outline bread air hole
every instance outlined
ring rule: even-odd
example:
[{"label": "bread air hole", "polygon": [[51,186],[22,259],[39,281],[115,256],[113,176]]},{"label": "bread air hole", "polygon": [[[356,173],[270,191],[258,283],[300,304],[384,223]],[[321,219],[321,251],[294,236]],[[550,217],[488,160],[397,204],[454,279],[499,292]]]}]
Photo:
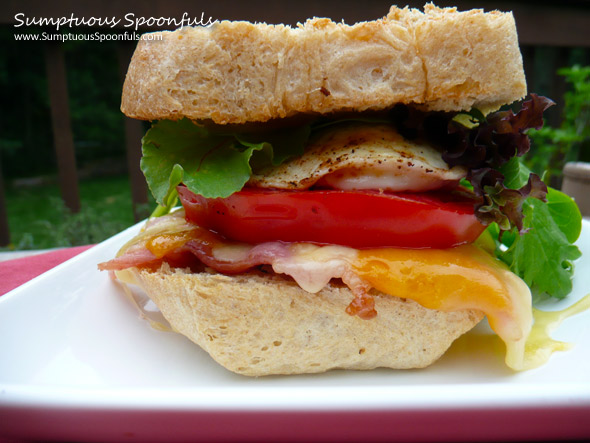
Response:
[{"label": "bread air hole", "polygon": [[371,71],[371,76],[373,80],[380,80],[383,76],[383,72],[381,68],[376,68]]},{"label": "bread air hole", "polygon": [[280,341],[274,341],[273,344],[275,346],[281,346],[282,344],[282,342]]},{"label": "bread air hole", "polygon": [[365,348],[360,348],[359,350],[359,354],[361,355],[365,353]]}]

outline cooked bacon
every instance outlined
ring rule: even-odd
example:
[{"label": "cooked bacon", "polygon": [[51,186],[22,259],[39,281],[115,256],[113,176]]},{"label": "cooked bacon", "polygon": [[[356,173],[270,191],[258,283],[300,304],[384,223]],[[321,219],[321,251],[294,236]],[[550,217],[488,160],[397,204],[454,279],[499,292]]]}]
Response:
[{"label": "cooked bacon", "polygon": [[109,261],[98,264],[98,269],[102,271],[107,270],[112,271],[121,270],[134,267],[144,266],[153,262],[158,258],[143,245],[134,245],[122,255]]},{"label": "cooked bacon", "polygon": [[[225,274],[238,274],[261,265],[270,265],[275,272],[289,275],[305,290],[312,292],[320,291],[331,279],[341,279],[352,291],[354,298],[346,310],[349,314],[368,319],[376,315],[373,296],[369,295],[370,285],[358,277],[350,268],[349,248],[329,247],[325,251],[322,247],[316,246],[323,251],[313,259],[314,246],[310,245],[305,247],[310,254],[307,259],[302,259],[301,251],[296,253],[297,245],[280,242],[271,242],[253,245],[228,242],[217,234],[196,226],[185,231],[184,219],[177,215],[169,215],[161,218],[158,223],[151,223],[125,252],[119,257],[98,265],[99,270],[116,271],[134,267],[157,269],[165,259],[171,266],[195,269],[203,265]],[[151,251],[155,237],[159,240],[156,250]],[[183,243],[178,243],[179,239],[187,240]],[[161,229],[167,226],[171,229]]]},{"label": "cooked bacon", "polygon": [[369,319],[373,318],[377,315],[377,311],[375,309],[375,299],[368,293],[371,288],[371,286],[348,268],[341,277],[343,281],[349,288],[355,297],[345,310],[350,315],[356,315],[363,319]]},{"label": "cooked bacon", "polygon": [[229,274],[235,274],[244,272],[254,267],[266,264],[271,265],[276,259],[290,256],[290,250],[286,244],[279,242],[264,243],[252,247],[245,253],[231,259],[219,259],[215,257],[214,249],[210,245],[196,240],[192,240],[183,247],[188,250],[196,256],[202,263],[218,272]]},{"label": "cooked bacon", "polygon": [[[218,272],[229,274],[237,274],[257,266],[267,264],[271,265],[276,259],[289,257],[290,253],[288,246],[284,243],[278,242],[266,243],[250,247],[241,254],[223,254],[218,258],[219,252],[223,250],[224,246],[228,246],[220,237],[208,231],[206,235],[200,236],[187,242],[182,246],[170,252],[167,256],[181,256],[188,251],[202,263]],[[98,265],[99,270],[122,270],[127,268],[151,266],[162,259],[147,249],[144,242],[131,246],[123,255],[104,263]]]}]

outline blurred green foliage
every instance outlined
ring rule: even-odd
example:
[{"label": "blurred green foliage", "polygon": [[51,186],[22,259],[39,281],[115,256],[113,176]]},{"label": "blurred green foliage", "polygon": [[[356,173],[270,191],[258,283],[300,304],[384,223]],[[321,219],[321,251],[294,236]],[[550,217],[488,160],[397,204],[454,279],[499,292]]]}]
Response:
[{"label": "blurred green foliage", "polygon": [[575,66],[558,70],[558,74],[564,76],[570,87],[564,96],[564,111],[562,123],[559,127],[553,127],[546,125],[540,130],[531,130],[529,134],[532,140],[531,150],[525,161],[528,167],[540,175],[544,174],[546,182],[554,182],[560,179],[565,163],[572,161],[590,161],[590,66],[582,67],[576,64]]},{"label": "blurred green foliage", "polygon": [[[44,42],[14,41],[14,29],[10,26],[0,26],[0,98],[2,105],[2,118],[0,122],[0,153],[4,176],[8,178],[41,175],[56,172],[56,161],[54,151],[44,53]],[[98,159],[110,159],[124,164],[125,154],[123,117],[120,111],[121,83],[117,54],[117,42],[68,41],[64,43],[71,123],[78,167],[82,168]]]},{"label": "blurred green foliage", "polygon": [[[97,243],[113,235],[134,223],[128,177],[120,176],[85,180],[80,182],[81,209],[80,213],[71,213],[63,204],[57,184],[34,187],[22,187],[10,190],[6,196],[12,244],[3,250],[39,249]],[[149,214],[150,208],[145,208],[144,214]],[[155,203],[151,202],[151,210],[155,207]]]}]

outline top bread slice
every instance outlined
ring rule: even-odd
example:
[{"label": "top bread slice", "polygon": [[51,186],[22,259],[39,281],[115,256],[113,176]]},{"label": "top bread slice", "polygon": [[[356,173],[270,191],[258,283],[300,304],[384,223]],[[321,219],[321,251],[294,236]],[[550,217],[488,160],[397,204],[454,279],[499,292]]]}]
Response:
[{"label": "top bread slice", "polygon": [[257,23],[221,21],[209,28],[184,28],[156,33],[149,40],[142,37],[133,56],[124,85],[121,110],[128,116],[146,120],[189,118],[195,120],[210,120],[218,124],[235,124],[266,121],[302,113],[315,114],[386,109],[397,103],[416,104],[427,110],[457,111],[475,108],[488,112],[526,96],[526,85],[514,19],[511,13],[471,11],[457,12],[455,8],[442,9],[429,4],[423,12],[414,9],[393,7],[384,19],[350,25],[317,17],[295,27]]}]

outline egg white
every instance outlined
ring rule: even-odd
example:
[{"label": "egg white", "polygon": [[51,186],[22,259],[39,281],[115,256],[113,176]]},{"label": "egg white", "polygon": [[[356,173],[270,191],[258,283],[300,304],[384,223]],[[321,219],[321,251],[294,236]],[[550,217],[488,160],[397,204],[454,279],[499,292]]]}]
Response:
[{"label": "egg white", "polygon": [[252,187],[304,190],[315,185],[344,190],[364,190],[368,189],[418,192],[453,186],[466,175],[467,170],[461,166],[451,167],[445,163],[440,152],[428,144],[405,139],[390,126],[383,124],[354,124],[344,127],[337,125],[312,139],[303,156],[292,159],[278,166],[265,169],[254,174],[248,183]]}]

